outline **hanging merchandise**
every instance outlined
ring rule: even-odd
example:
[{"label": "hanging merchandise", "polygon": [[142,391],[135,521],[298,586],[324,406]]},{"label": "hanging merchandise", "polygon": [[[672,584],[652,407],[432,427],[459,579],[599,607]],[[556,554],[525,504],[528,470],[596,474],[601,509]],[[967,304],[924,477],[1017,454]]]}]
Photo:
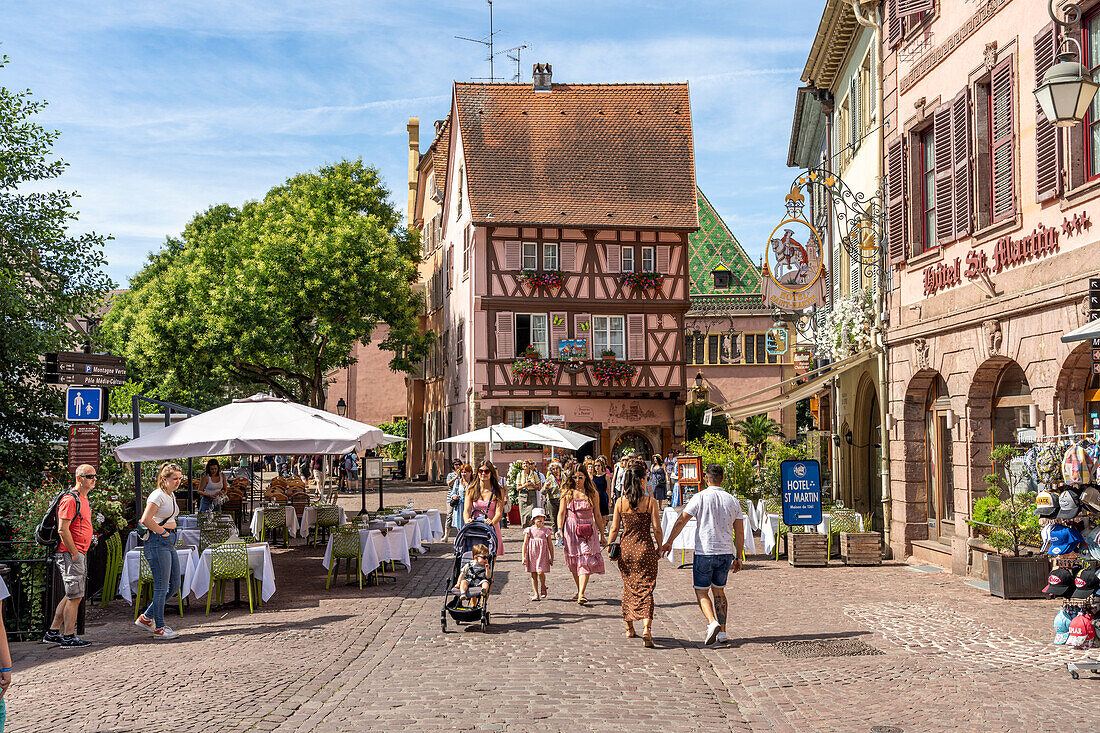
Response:
[{"label": "hanging merchandise", "polygon": [[1063,608],[1058,611],[1055,619],[1054,628],[1054,636],[1053,643],[1057,645],[1063,645],[1067,643],[1070,632],[1070,628],[1073,618],[1067,612],[1067,608]]}]

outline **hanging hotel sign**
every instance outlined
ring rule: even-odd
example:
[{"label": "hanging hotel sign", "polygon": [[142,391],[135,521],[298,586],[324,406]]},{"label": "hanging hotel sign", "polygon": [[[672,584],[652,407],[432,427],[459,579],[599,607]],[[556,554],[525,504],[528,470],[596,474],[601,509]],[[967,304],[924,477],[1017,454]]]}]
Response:
[{"label": "hanging hotel sign", "polygon": [[804,196],[795,184],[785,198],[788,215],[771,233],[767,246],[762,285],[762,298],[765,305],[773,305],[786,311],[801,311],[824,303],[826,278],[822,255],[823,247],[820,235],[812,225],[803,218]]},{"label": "hanging hotel sign", "polygon": [[945,262],[923,268],[924,295],[928,296],[961,284],[963,280],[972,281],[991,274],[996,274],[1034,260],[1042,259],[1059,251],[1059,228],[1041,225],[1031,233],[1016,240],[1007,235],[1000,238],[994,244],[991,258],[985,250],[970,249],[964,259],[957,257],[951,262]]}]

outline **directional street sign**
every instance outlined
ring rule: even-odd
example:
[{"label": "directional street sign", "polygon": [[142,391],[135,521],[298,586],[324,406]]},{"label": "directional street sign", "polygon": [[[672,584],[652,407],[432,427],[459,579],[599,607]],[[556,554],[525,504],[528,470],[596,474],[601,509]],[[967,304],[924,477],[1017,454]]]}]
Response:
[{"label": "directional street sign", "polygon": [[98,387],[82,387],[70,386],[66,393],[66,421],[73,422],[98,422],[103,419],[105,404],[103,389]]},{"label": "directional street sign", "polygon": [[92,374],[55,373],[53,374],[46,374],[46,384],[60,384],[82,386],[107,387],[122,386],[127,382],[125,376],[120,377],[116,376],[103,376]]},{"label": "directional street sign", "polygon": [[125,359],[116,356],[97,354],[86,354],[82,352],[60,352],[45,354],[45,380],[47,384],[59,384],[94,387],[111,387],[124,385],[127,378]]}]

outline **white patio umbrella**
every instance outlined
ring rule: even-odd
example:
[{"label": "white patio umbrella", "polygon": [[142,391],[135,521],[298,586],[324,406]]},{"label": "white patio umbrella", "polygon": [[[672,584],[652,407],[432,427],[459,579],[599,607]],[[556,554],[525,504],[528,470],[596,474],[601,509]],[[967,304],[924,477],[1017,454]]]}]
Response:
[{"label": "white patio umbrella", "polygon": [[1069,343],[1097,338],[1100,338],[1100,319],[1092,321],[1077,329],[1061,336],[1061,341],[1065,343]]},{"label": "white patio umbrella", "polygon": [[562,447],[571,450],[576,450],[590,442],[594,441],[596,438],[581,433],[544,423],[530,426],[524,430],[549,438],[554,438],[560,442],[556,447]]},{"label": "white patio umbrella", "polygon": [[153,461],[162,459],[230,455],[313,454],[340,455],[383,445],[383,432],[377,427],[269,395],[257,394],[195,416],[124,444],[115,449],[115,456],[123,462]]},{"label": "white patio umbrella", "polygon": [[439,440],[438,443],[488,443],[490,459],[492,454],[492,444],[499,442],[524,442],[561,447],[566,447],[559,440],[542,436],[532,432],[528,429],[523,429],[502,423],[498,423],[487,427]]},{"label": "white patio umbrella", "polygon": [[383,433],[382,440],[382,445],[388,445],[399,442],[403,442],[407,440],[407,438],[392,435]]}]

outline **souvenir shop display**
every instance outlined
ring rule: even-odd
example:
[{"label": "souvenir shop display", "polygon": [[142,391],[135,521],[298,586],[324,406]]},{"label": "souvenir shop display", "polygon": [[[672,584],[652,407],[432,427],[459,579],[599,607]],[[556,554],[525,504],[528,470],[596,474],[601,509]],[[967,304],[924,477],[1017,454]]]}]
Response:
[{"label": "souvenir shop display", "polygon": [[[1032,446],[1024,455],[1024,466],[1038,486],[1035,513],[1042,521],[1042,551],[1051,558],[1054,566],[1042,591],[1048,598],[1059,599],[1062,605],[1054,617],[1053,643],[1081,650],[1100,648],[1094,620],[1100,611],[1100,490],[1100,448],[1095,439],[1078,433],[1068,433]],[[1100,673],[1100,661],[1087,656],[1083,661],[1066,664],[1071,676],[1077,680],[1081,671]]]}]

